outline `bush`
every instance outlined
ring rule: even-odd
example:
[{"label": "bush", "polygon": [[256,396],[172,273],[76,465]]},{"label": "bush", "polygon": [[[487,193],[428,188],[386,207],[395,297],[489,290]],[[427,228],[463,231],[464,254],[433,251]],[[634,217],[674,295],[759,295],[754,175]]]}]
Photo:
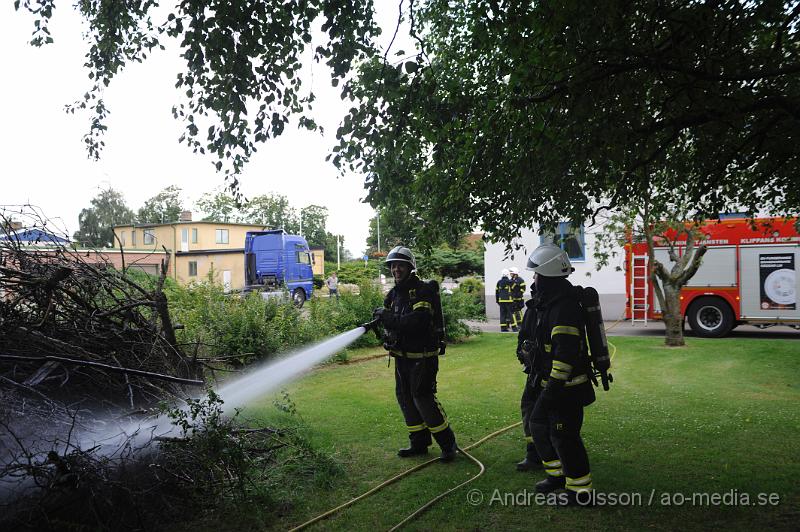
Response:
[{"label": "bush", "polygon": [[[160,487],[180,507],[198,514],[224,511],[237,512],[243,503],[253,503],[267,513],[279,512],[288,487],[330,480],[342,474],[342,468],[329,457],[314,450],[308,441],[299,436],[296,429],[263,427],[251,428],[242,424],[238,411],[231,417],[223,415],[223,399],[212,390],[208,390],[205,398],[189,399],[186,408],[171,407],[162,403],[161,410],[180,431],[178,437],[165,439],[155,462],[151,467],[162,473],[165,481]],[[291,416],[296,415],[296,409],[281,409]]]},{"label": "bush", "polygon": [[417,259],[423,275],[432,276],[457,278],[462,276],[474,274],[478,272],[482,272],[484,268],[484,260],[482,248],[480,251],[463,249],[457,250],[450,249],[446,247],[440,247],[431,250],[428,254],[421,254]]},{"label": "bush", "polygon": [[[374,309],[383,305],[383,292],[374,282],[366,282],[359,285],[359,294],[344,292],[340,293],[339,299],[317,299],[310,302],[308,313],[310,325],[316,330],[325,332],[324,336],[336,334],[355,328],[371,320]],[[353,345],[353,347],[362,347],[379,345],[380,343],[374,334],[370,333],[361,336]]]},{"label": "bush", "polygon": [[482,280],[476,277],[468,277],[459,282],[458,289],[465,292],[482,296],[484,293],[485,286]]},{"label": "bush", "polygon": [[[224,293],[222,286],[209,280],[186,287],[170,284],[166,290],[174,323],[181,323],[185,327],[176,333],[180,342],[189,346],[196,345],[198,357],[223,360],[235,366],[245,364],[253,360],[267,359],[278,353],[353,329],[371,320],[374,309],[383,305],[384,295],[381,286],[370,279],[359,284],[359,294],[343,292],[338,299],[314,298],[308,301],[302,310],[295,308],[289,301],[265,300],[256,291],[245,295]],[[462,320],[479,319],[484,315],[483,306],[473,293],[460,288],[452,294],[442,294],[443,311],[447,333],[446,340],[450,342],[472,333]],[[380,341],[374,333],[361,335],[351,347],[367,347],[380,345]],[[339,360],[346,359],[345,352],[338,355]]]},{"label": "bush", "polygon": [[177,331],[178,341],[188,344],[197,344],[199,353],[206,357],[240,357],[230,359],[234,364],[243,363],[246,358],[266,358],[289,347],[304,344],[319,338],[320,334],[301,317],[301,312],[288,301],[264,300],[259,293],[253,292],[245,295],[226,294],[221,285],[206,281],[189,287],[173,286],[168,289],[168,296],[173,322],[183,324],[185,329]]},{"label": "bush", "polygon": [[455,290],[452,294],[441,294],[442,307],[446,331],[446,339],[449,343],[455,341],[462,337],[469,336],[475,332],[462,321],[467,319],[476,320],[485,319],[485,307],[478,301],[476,301],[475,295],[459,288]]},{"label": "bush", "polygon": [[383,263],[378,260],[370,260],[365,267],[364,261],[352,261],[342,264],[338,271],[339,283],[361,285],[367,283],[374,282],[378,279]]}]

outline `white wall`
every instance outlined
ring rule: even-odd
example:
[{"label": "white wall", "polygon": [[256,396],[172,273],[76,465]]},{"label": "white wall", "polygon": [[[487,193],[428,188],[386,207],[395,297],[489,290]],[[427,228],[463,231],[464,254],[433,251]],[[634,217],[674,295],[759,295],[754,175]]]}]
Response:
[{"label": "white wall", "polygon": [[[624,253],[622,248],[617,249],[617,256],[610,259],[608,265],[597,271],[595,267],[594,251],[595,245],[595,233],[602,230],[600,227],[585,228],[585,253],[586,257],[584,261],[571,261],[575,271],[568,279],[575,285],[593,286],[601,296],[601,302],[604,308],[611,305],[615,307],[621,302],[624,307],[625,281],[624,271],[617,271],[616,267],[624,267]],[[525,295],[526,300],[530,298],[529,290],[533,279],[533,273],[525,269],[528,255],[540,244],[540,237],[535,230],[523,230],[521,237],[512,243],[521,245],[518,251],[512,251],[513,256],[505,257],[507,243],[485,244],[484,255],[484,271],[487,317],[496,317],[500,314],[495,301],[495,287],[503,269],[515,266],[520,269],[520,276],[525,280],[528,290]],[[616,314],[618,309],[614,308],[612,313]]]}]

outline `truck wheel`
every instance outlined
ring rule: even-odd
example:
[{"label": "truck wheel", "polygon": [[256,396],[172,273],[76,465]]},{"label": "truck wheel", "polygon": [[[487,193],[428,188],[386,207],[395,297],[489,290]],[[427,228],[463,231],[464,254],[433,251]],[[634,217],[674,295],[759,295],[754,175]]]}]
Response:
[{"label": "truck wheel", "polygon": [[732,329],[734,325],[734,318],[733,313],[729,305],[723,300],[717,297],[701,297],[692,303],[687,312],[687,316],[691,327],[694,333],[699,337],[714,338],[726,336]]},{"label": "truck wheel", "polygon": [[301,308],[306,300],[305,291],[301,288],[297,288],[293,293],[292,298],[294,303],[296,307]]}]

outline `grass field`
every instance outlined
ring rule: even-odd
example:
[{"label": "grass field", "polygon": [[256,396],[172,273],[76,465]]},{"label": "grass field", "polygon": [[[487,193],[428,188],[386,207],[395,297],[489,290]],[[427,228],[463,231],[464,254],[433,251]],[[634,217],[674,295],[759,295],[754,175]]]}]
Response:
[{"label": "grass field", "polygon": [[[791,340],[689,340],[686,348],[667,349],[660,338],[616,337],[612,372],[616,380],[609,393],[598,391],[598,401],[587,409],[583,435],[589,452],[595,488],[609,499],[616,497],[621,504],[599,504],[593,508],[556,508],[535,504],[512,504],[499,498],[516,496],[520,503],[543,473],[518,473],[513,466],[525,453],[520,427],[487,441],[470,452],[488,469],[482,477],[446,498],[407,526],[407,530],[567,530],[586,529],[613,530],[796,529],[800,514],[800,400],[800,344]],[[223,529],[288,529],[344,502],[424,459],[398,459],[395,450],[407,442],[403,420],[394,399],[393,368],[387,368],[387,358],[357,360],[381,351],[367,350],[355,354],[356,363],[320,368],[286,389],[298,413],[292,417],[276,409],[270,396],[244,413],[264,423],[295,424],[318,450],[331,455],[338,474],[322,474],[315,480],[287,484],[280,492],[279,514],[246,510],[224,518]],[[440,365],[439,394],[462,448],[494,431],[518,421],[520,394],[524,378],[514,354],[514,335],[486,334],[450,348]],[[478,473],[476,465],[460,456],[454,464],[435,463],[310,528],[314,530],[387,530],[434,496]],[[484,501],[474,506],[466,500],[469,490],[480,490]]]}]

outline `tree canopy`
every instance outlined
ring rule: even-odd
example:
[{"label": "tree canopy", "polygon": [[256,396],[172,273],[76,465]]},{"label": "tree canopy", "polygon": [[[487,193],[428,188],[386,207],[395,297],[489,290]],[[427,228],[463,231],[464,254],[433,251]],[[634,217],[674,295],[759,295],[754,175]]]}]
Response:
[{"label": "tree canopy", "polygon": [[[218,169],[231,176],[235,187],[236,176],[255,150],[257,143],[281,135],[291,115],[298,115],[300,125],[313,130],[317,127],[310,113],[316,96],[303,87],[299,74],[303,52],[310,46],[314,61],[327,63],[335,84],[346,76],[353,64],[367,55],[372,38],[380,32],[372,20],[373,0],[328,1],[238,0],[234,2],[215,2],[207,0],[183,0],[170,7],[162,6],[155,0],[123,2],[101,0],[76,2],[73,6],[87,23],[84,33],[87,43],[86,64],[91,82],[89,90],[69,111],[88,110],[91,114],[90,130],[85,139],[90,156],[98,158],[104,146],[105,122],[108,112],[103,99],[103,91],[128,64],[145,60],[171,40],[180,46],[186,68],[176,76],[176,88],[186,97],[173,107],[173,115],[186,126],[180,139],[196,152],[211,154]],[[35,17],[31,45],[40,46],[54,42],[48,28],[55,9],[55,0],[14,0],[15,8],[29,11]],[[312,25],[322,19],[321,35]]]},{"label": "tree canopy", "polygon": [[[204,194],[197,200],[196,205],[204,214],[204,220],[232,223],[243,223],[261,225],[274,229],[283,229],[290,234],[302,234],[311,247],[320,247],[325,249],[325,257],[336,257],[337,236],[327,231],[328,208],[323,206],[310,205],[297,209],[291,206],[287,198],[279,194],[264,194],[247,199],[241,203],[228,191],[216,191]],[[343,238],[340,234],[339,241],[343,246]]]},{"label": "tree canopy", "polygon": [[428,230],[467,221],[507,240],[522,226],[590,218],[599,206],[632,205],[650,197],[651,189],[679,190],[698,216],[712,215],[734,203],[756,211],[798,212],[800,191],[796,184],[800,159],[800,43],[797,26],[800,2],[685,1],[627,1],[619,0],[513,3],[466,0],[454,2],[427,1],[414,12],[421,48],[416,58],[389,64],[376,59],[364,65],[351,91],[357,103],[344,120],[334,163],[367,172],[371,202],[409,206],[429,222]]},{"label": "tree canopy", "polygon": [[79,217],[79,230],[74,233],[73,237],[78,244],[82,246],[103,247],[115,245],[114,239],[113,226],[133,223],[135,219],[134,213],[127,205],[122,194],[111,188],[101,190],[90,202],[91,206],[81,210]]},{"label": "tree canopy", "polygon": [[137,223],[168,223],[178,221],[183,210],[182,202],[180,197],[182,188],[172,185],[165,188],[157,194],[145,201],[144,205],[139,209],[136,218]]},{"label": "tree canopy", "polygon": [[[301,127],[316,128],[310,114],[315,96],[303,88],[300,73],[302,51],[311,46],[314,58],[331,66],[334,85],[342,83],[342,96],[354,104],[338,131],[331,158],[338,167],[364,173],[372,205],[386,205],[425,221],[419,241],[437,241],[463,226],[481,226],[491,237],[509,239],[523,226],[587,219],[601,206],[633,205],[650,196],[650,189],[680,190],[698,217],[713,214],[733,203],[754,212],[795,213],[800,205],[800,187],[795,186],[800,152],[799,1],[681,0],[629,0],[502,2],[495,0],[413,0],[403,8],[418,48],[411,53],[376,49],[372,0],[283,2],[276,0],[246,0],[226,3],[186,0],[156,14],[154,0],[128,3],[82,1],[75,5],[88,23],[87,65],[93,85],[78,106],[94,112],[87,147],[95,157],[101,148],[106,113],[101,91],[127,63],[143,60],[166,39],[177,39],[187,66],[175,83],[186,97],[174,107],[174,116],[185,124],[184,140],[195,151],[212,155],[219,169],[235,177],[260,142],[281,134],[291,115],[298,116]],[[32,44],[46,44],[54,0],[16,0],[37,17]],[[315,43],[315,20],[322,20],[323,42]]]}]

